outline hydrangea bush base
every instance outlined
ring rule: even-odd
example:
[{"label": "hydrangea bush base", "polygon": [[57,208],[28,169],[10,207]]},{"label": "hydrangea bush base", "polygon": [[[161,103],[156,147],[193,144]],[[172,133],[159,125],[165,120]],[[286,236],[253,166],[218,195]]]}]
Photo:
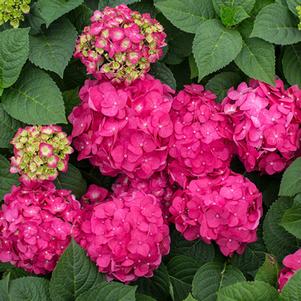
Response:
[{"label": "hydrangea bush base", "polygon": [[301,294],[301,207],[300,203],[301,151],[301,59],[300,2],[295,0],[241,1],[206,0],[71,0],[67,1],[21,0],[0,1],[0,300],[79,301],[85,300],[220,301],[299,301]]}]

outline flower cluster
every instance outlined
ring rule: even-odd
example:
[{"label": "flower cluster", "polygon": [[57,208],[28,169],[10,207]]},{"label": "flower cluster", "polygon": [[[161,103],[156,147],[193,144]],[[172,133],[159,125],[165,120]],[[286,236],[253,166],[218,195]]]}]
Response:
[{"label": "flower cluster", "polygon": [[169,182],[167,173],[163,172],[159,172],[154,174],[154,175],[147,179],[142,179],[136,178],[132,179],[124,175],[122,175],[117,179],[112,188],[115,195],[117,196],[124,192],[131,192],[139,190],[147,194],[151,194],[155,196],[160,202],[161,207],[163,214],[163,216],[167,221],[170,215],[169,212],[169,208],[171,204],[172,196],[175,190]]},{"label": "flower cluster", "polygon": [[30,4],[31,0],[0,0],[0,26],[4,23],[9,22],[11,26],[15,28],[19,27],[19,23],[24,20],[24,14],[28,14],[30,10]]},{"label": "flower cluster", "polygon": [[298,154],[297,152],[300,146],[301,96],[301,90],[296,86],[292,86],[286,90],[282,81],[277,79],[275,87],[258,81],[252,80],[248,86],[246,83],[241,83],[237,89],[232,88],[228,91],[228,95],[223,101],[223,109],[226,115],[230,117],[234,127],[233,134],[233,140],[236,145],[237,151],[240,158],[244,164],[247,171],[259,170],[270,175],[276,173],[283,171],[286,167]]},{"label": "flower cluster", "polygon": [[284,268],[281,271],[279,275],[278,282],[279,290],[282,290],[285,285],[288,281],[294,274],[296,272],[301,269],[301,248],[294,253],[286,256],[283,261]]},{"label": "flower cluster", "polygon": [[[94,196],[93,200],[91,205],[86,205],[75,227],[75,239],[87,252],[93,261],[95,261],[100,271],[106,273],[108,277],[112,277],[127,283],[141,277],[151,277],[155,269],[160,265],[162,256],[168,254],[170,245],[169,229],[164,221],[158,200],[155,196],[139,191],[125,192],[118,195],[113,195],[104,201],[105,193],[93,186],[85,197],[86,201],[90,195]],[[98,194],[99,199],[95,198]]]},{"label": "flower cluster", "polygon": [[71,235],[72,225],[79,212],[80,204],[68,190],[57,190],[52,182],[43,181],[45,182],[22,182],[19,187],[14,186],[9,194],[4,197],[4,204],[0,213],[0,262],[8,262],[35,274],[45,274],[53,270],[57,261],[69,243]]},{"label": "flower cluster", "polygon": [[163,31],[163,28],[157,20],[151,18],[150,14],[141,14],[137,11],[133,11],[125,5],[120,5],[114,8],[107,7],[101,12],[96,10],[91,18],[91,25],[86,27],[78,39],[74,56],[81,59],[82,63],[86,66],[88,74],[92,74],[98,79],[106,78],[113,81],[130,83],[135,80],[144,76],[150,69],[150,63],[154,63],[161,57],[163,52],[162,48],[166,45],[165,40],[166,35]]},{"label": "flower cluster", "polygon": [[220,176],[214,177],[205,176],[191,181],[185,190],[178,190],[174,195],[170,211],[177,230],[182,233],[187,240],[192,240],[199,238],[208,243],[213,239],[218,244],[222,253],[226,256],[230,256],[235,252],[241,254],[244,250],[246,244],[256,241],[256,232],[262,212],[262,196],[254,184],[244,177],[231,171],[229,171]]},{"label": "flower cluster", "polygon": [[163,170],[166,166],[169,138],[173,132],[173,126],[169,114],[173,99],[172,95],[173,90],[148,74],[144,79],[140,79],[128,86],[122,84],[117,86],[108,81],[86,81],[85,85],[80,92],[81,104],[75,108],[69,117],[69,120],[73,126],[72,134],[74,146],[79,152],[79,159],[89,159],[94,166],[98,166],[104,175],[115,176],[121,172],[130,177],[147,178],[156,172]]},{"label": "flower cluster", "polygon": [[29,126],[25,128],[20,128],[17,132],[11,143],[14,145],[14,157],[11,158],[11,173],[19,173],[24,177],[34,180],[54,180],[57,176],[59,171],[67,172],[69,156],[73,151],[72,147],[70,146],[71,141],[59,126]]},{"label": "flower cluster", "polygon": [[301,30],[301,5],[298,5],[296,8],[298,16],[300,21],[298,25],[298,29]]},{"label": "flower cluster", "polygon": [[222,174],[225,169],[229,167],[233,152],[233,146],[231,140],[231,126],[228,121],[219,104],[215,102],[216,97],[212,92],[204,90],[204,86],[194,84],[186,86],[184,90],[180,91],[174,99],[172,107],[171,116],[174,127],[174,133],[170,140],[170,150],[169,152],[170,158],[168,167],[171,178],[184,187],[189,179],[194,177],[212,173]]}]

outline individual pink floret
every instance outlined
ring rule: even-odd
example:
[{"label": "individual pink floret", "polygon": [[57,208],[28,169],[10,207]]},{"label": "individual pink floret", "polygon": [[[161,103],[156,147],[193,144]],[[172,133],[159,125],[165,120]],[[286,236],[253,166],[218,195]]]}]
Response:
[{"label": "individual pink floret", "polygon": [[166,46],[165,40],[166,35],[161,24],[147,13],[141,14],[137,11],[133,11],[123,4],[113,8],[107,7],[102,11],[96,10],[91,18],[91,25],[85,27],[83,32],[77,40],[74,57],[79,58],[86,67],[88,74],[92,74],[96,79],[107,79],[116,82],[125,82],[128,84],[139,78],[143,78],[150,68],[150,64],[156,62],[163,54],[163,47]]},{"label": "individual pink floret", "polygon": [[[95,261],[100,272],[106,273],[108,278],[114,278],[126,283],[133,281],[140,277],[149,277],[153,276],[153,271],[159,267],[163,256],[169,253],[170,244],[169,229],[163,218],[158,199],[154,196],[140,191],[133,191],[129,193],[123,193],[119,195],[113,195],[103,201],[105,194],[100,194],[100,199],[93,201],[91,205],[86,205],[79,219],[76,224],[75,233],[75,239],[87,252],[91,259]],[[87,200],[87,195],[83,197]]]},{"label": "individual pink floret", "polygon": [[249,86],[245,83],[241,83],[236,90],[232,88],[228,91],[228,95],[222,102],[224,112],[230,117],[233,124],[233,137],[237,150],[238,155],[248,172],[257,170],[270,175],[283,171],[295,157],[299,156],[300,138],[300,127],[301,115],[300,111],[301,91],[296,85],[285,90],[282,80],[276,80],[276,87],[255,80],[251,80]]},{"label": "individual pink floret", "polygon": [[0,262],[10,262],[10,263],[29,272],[37,274],[45,274],[51,272],[70,241],[72,229],[72,225],[77,215],[80,211],[80,204],[68,190],[56,190],[55,185],[50,182],[45,181],[43,182],[21,182],[20,186],[13,186],[12,190],[4,198],[4,203],[0,212]]},{"label": "individual pink floret", "polygon": [[279,275],[278,282],[279,290],[282,290],[285,285],[288,281],[297,271],[301,269],[301,249],[300,249],[295,252],[295,253],[288,255],[283,259],[283,263],[284,267],[281,271]]},{"label": "individual pink floret", "polygon": [[222,174],[227,167],[228,169],[233,153],[233,146],[231,140],[231,127],[225,114],[221,110],[220,104],[215,102],[216,96],[210,91],[206,91],[202,85],[193,84],[186,87],[175,97],[172,108],[171,115],[174,126],[174,132],[170,140],[170,158],[168,166],[168,170],[171,178],[179,184],[184,187],[191,178],[213,173],[218,174]]},{"label": "individual pink floret", "polygon": [[72,135],[74,146],[79,152],[79,160],[89,159],[92,165],[97,166],[104,175],[115,176],[122,173],[132,178],[136,177],[146,179],[156,172],[162,171],[166,166],[167,160],[169,139],[173,132],[173,125],[169,115],[173,99],[173,90],[148,74],[144,79],[137,80],[129,86],[123,85],[114,85],[109,82],[87,80],[84,86],[80,91],[81,104],[73,109],[69,119],[73,127]]},{"label": "individual pink floret", "polygon": [[215,241],[218,245],[222,253],[226,256],[231,256],[235,252],[242,254],[245,248],[246,244],[256,241],[256,232],[262,212],[262,196],[254,184],[241,175],[228,170],[229,171],[220,176],[214,177],[205,176],[191,181],[185,190],[178,190],[174,195],[170,211],[177,230],[182,233],[187,240],[194,240],[199,238],[206,242]]}]

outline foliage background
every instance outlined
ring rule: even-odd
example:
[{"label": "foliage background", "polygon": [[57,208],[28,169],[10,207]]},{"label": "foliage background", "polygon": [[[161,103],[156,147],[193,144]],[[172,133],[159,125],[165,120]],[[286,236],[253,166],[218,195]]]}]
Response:
[{"label": "foliage background", "polygon": [[[65,131],[70,132],[67,117],[75,105],[79,103],[78,91],[86,78],[85,67],[72,57],[76,37],[88,23],[93,10],[125,3],[142,12],[149,12],[164,25],[168,38],[168,45],[161,61],[152,66],[151,73],[178,91],[186,84],[199,81],[218,95],[218,101],[225,97],[227,89],[251,77],[273,84],[276,75],[285,80],[287,85],[301,84],[301,33],[298,29],[297,5],[301,4],[299,0],[156,0],[84,0],[40,0],[31,2],[31,10],[18,30],[4,24],[0,28],[0,200],[17,181],[17,177],[9,173],[9,158],[12,150],[9,143],[17,129],[25,124],[62,124]],[[171,252],[151,279],[142,279],[130,286],[115,282],[108,283],[78,245],[72,241],[52,274],[45,277],[36,277],[6,264],[1,264],[0,300],[56,300],[153,301],[194,301],[231,301],[274,301],[278,299],[284,301],[301,300],[301,272],[296,273],[279,296],[276,287],[277,277],[283,257],[298,249],[301,244],[301,159],[297,159],[284,174],[270,177],[245,172],[240,162],[234,160],[232,168],[250,178],[263,193],[264,205],[264,216],[259,230],[257,242],[249,245],[242,256],[235,255],[231,258],[224,258],[214,244],[207,245],[200,241],[187,242],[172,228],[172,239]],[[88,184],[94,183],[109,188],[114,179],[103,176],[86,162],[78,162],[73,154],[67,175],[62,173],[56,182],[57,187],[71,189],[78,198],[84,193]]]}]

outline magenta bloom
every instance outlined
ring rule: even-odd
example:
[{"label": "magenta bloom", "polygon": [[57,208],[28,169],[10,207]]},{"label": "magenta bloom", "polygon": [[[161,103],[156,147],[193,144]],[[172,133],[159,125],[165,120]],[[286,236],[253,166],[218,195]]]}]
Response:
[{"label": "magenta bloom", "polygon": [[173,99],[172,95],[173,90],[148,74],[144,79],[136,81],[129,86],[123,85],[114,85],[110,82],[92,81],[87,80],[80,92],[81,104],[75,108],[69,117],[69,120],[73,126],[72,136],[75,148],[79,151],[79,160],[89,159],[92,165],[98,166],[103,174],[113,176],[123,173],[132,178],[136,177],[145,179],[162,170],[166,167],[169,139],[173,132],[173,125],[169,115]]},{"label": "magenta bloom", "polygon": [[207,176],[191,181],[185,190],[178,190],[174,195],[170,211],[177,230],[182,233],[187,240],[193,240],[199,238],[208,243],[213,240],[218,244],[222,253],[226,256],[231,256],[235,252],[242,254],[246,244],[256,241],[256,232],[262,212],[262,196],[254,184],[241,175],[228,170],[225,174],[215,177],[211,177]]},{"label": "magenta bloom", "polygon": [[115,196],[117,196],[125,192],[133,192],[138,190],[147,194],[151,194],[155,196],[160,202],[161,208],[165,219],[167,222],[170,216],[169,209],[171,204],[172,196],[174,192],[175,188],[169,183],[168,176],[165,172],[159,172],[161,173],[156,173],[148,179],[144,179],[134,178],[132,179],[124,175],[120,175],[116,182],[114,183],[112,188]]},{"label": "magenta bloom", "polygon": [[168,254],[170,245],[169,229],[164,221],[158,200],[155,196],[138,191],[112,196],[103,201],[104,194],[101,194],[100,200],[94,200],[93,204],[85,206],[80,218],[79,218],[75,232],[75,239],[87,252],[91,259],[96,262],[99,271],[107,274],[108,278],[115,278],[123,282],[127,283],[135,280],[139,277],[151,277],[154,270],[158,268],[162,260],[162,256]]},{"label": "magenta bloom", "polygon": [[300,249],[295,252],[295,253],[288,255],[283,259],[283,263],[284,267],[281,271],[279,275],[278,282],[279,290],[282,290],[285,285],[288,281],[294,274],[296,272],[301,269],[301,249]]},{"label": "magenta bloom", "polygon": [[276,80],[276,87],[258,81],[252,80],[249,86],[245,83],[240,84],[236,90],[232,88],[228,91],[228,95],[223,101],[223,111],[230,117],[233,124],[233,139],[236,145],[237,152],[247,171],[252,171],[257,170],[270,175],[283,171],[293,159],[300,155],[298,151],[300,144],[300,129],[301,113],[300,109],[301,91],[296,85],[285,90],[282,80]]},{"label": "magenta bloom", "polygon": [[56,190],[53,183],[44,181],[40,183],[36,182],[21,182],[20,186],[13,186],[11,192],[4,197],[4,203],[0,212],[0,262],[8,262],[27,271],[37,274],[45,274],[53,270],[59,258],[69,244],[72,230],[72,225],[80,209],[80,204],[68,190]]},{"label": "magenta bloom", "polygon": [[60,171],[66,172],[68,168],[69,155],[74,151],[71,146],[71,139],[62,131],[61,127],[54,125],[49,125],[47,126],[28,126],[18,130],[11,143],[14,147],[14,157],[11,158],[11,173],[19,173],[23,178],[27,178],[29,180],[55,180]]},{"label": "magenta bloom", "polygon": [[107,7],[101,12],[96,10],[91,18],[91,25],[84,28],[83,32],[79,37],[77,41],[74,57],[79,58],[86,67],[88,74],[93,74],[97,79],[101,79],[105,78],[117,82],[123,82],[130,83],[139,78],[143,78],[150,68],[150,64],[155,62],[162,56],[163,52],[162,48],[166,45],[165,40],[166,36],[160,23],[148,14],[141,14],[137,11],[133,11],[123,4],[113,8]]},{"label": "magenta bloom", "polygon": [[174,133],[170,141],[170,158],[168,168],[170,175],[174,181],[184,187],[189,179],[198,176],[214,173],[222,174],[226,168],[228,168],[232,157],[233,151],[231,140],[231,127],[224,113],[221,112],[221,108],[219,104],[215,102],[216,97],[212,92],[204,90],[204,86],[193,84],[188,86],[175,97],[172,108],[171,115],[174,126]]}]

